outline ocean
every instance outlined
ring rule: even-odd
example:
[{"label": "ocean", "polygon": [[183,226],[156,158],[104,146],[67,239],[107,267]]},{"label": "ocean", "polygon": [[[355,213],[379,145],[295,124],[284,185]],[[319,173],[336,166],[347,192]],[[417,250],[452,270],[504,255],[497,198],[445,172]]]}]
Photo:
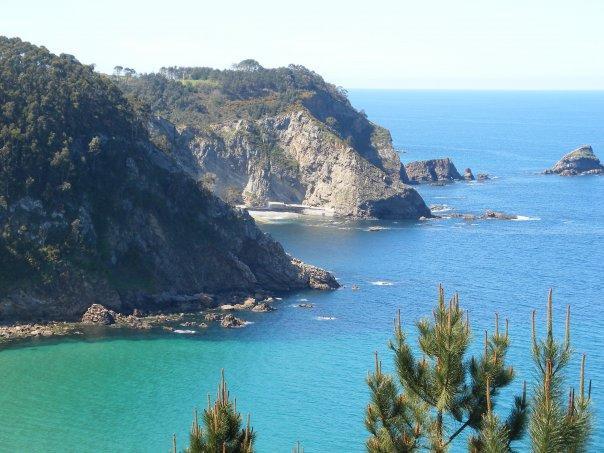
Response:
[{"label": "ocean", "polygon": [[[591,176],[568,178],[540,175],[566,152],[587,143],[604,159],[604,92],[350,91],[352,105],[365,111],[371,120],[388,128],[403,161],[450,156],[461,173],[467,167],[493,176],[488,182],[417,187],[426,202],[462,212],[480,214],[487,208],[521,216],[519,221],[465,221],[458,219],[420,221],[278,220],[260,225],[295,256],[333,271],[344,287],[334,292],[306,291],[283,298],[273,313],[243,315],[253,323],[243,329],[225,330],[214,326],[196,335],[150,332],[121,333],[113,330],[73,338],[30,341],[0,351],[0,451],[18,452],[168,452],[175,432],[181,449],[185,447],[194,407],[204,408],[207,393],[214,394],[223,367],[238,409],[251,415],[259,452],[289,452],[298,440],[307,452],[362,452],[367,434],[363,425],[364,409],[370,397],[364,379],[373,366],[373,352],[378,350],[385,369],[392,370],[392,356],[387,347],[397,309],[401,310],[404,329],[415,339],[414,322],[430,313],[436,301],[438,283],[442,283],[448,295],[459,292],[462,307],[469,312],[474,334],[473,350],[478,352],[484,330],[493,330],[495,312],[509,320],[511,345],[508,359],[518,376],[498,400],[497,409],[504,417],[513,395],[521,391],[522,380],[532,381],[534,369],[530,355],[530,315],[537,309],[539,333],[544,333],[547,290],[553,288],[555,333],[562,337],[566,305],[571,304],[574,357],[567,374],[569,385],[578,383],[580,353],[587,353],[587,378],[593,378],[593,396],[596,419],[591,451],[604,444],[604,395],[600,373],[604,368],[604,177]],[[451,451],[465,451],[467,443],[462,438]],[[312,310],[295,307],[305,300],[315,305]],[[386,229],[371,233],[367,227],[380,225]]]}]

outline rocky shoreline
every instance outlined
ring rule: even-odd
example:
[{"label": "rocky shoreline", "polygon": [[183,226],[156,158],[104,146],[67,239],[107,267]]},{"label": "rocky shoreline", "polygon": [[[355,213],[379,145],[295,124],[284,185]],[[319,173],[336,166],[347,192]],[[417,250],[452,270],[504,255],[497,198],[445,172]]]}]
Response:
[{"label": "rocky shoreline", "polygon": [[5,344],[20,340],[78,335],[83,335],[92,328],[118,328],[136,330],[143,330],[160,329],[177,333],[198,333],[191,328],[202,329],[207,329],[212,322],[223,328],[242,328],[250,323],[244,319],[235,316],[234,312],[242,312],[267,313],[277,309],[272,305],[280,299],[275,297],[259,294],[259,298],[249,296],[244,298],[238,295],[222,298],[223,302],[230,302],[203,310],[173,313],[144,313],[136,309],[130,314],[119,313],[100,304],[92,304],[84,314],[79,322],[67,322],[55,321],[36,323],[28,323],[0,326],[0,344]]}]

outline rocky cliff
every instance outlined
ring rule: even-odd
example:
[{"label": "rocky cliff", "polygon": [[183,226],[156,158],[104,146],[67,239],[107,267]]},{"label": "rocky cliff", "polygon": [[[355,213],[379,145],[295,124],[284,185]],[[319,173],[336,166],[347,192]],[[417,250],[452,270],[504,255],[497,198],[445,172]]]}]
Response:
[{"label": "rocky cliff", "polygon": [[207,293],[285,291],[309,287],[325,289],[339,286],[332,275],[322,270],[302,263],[287,255],[279,244],[260,231],[247,213],[231,208],[186,174],[174,158],[151,142],[139,110],[135,111],[112,81],[68,55],[57,56],[17,39],[0,38],[0,266],[0,322],[41,319],[76,320],[93,303],[100,303],[114,310],[127,313],[135,309],[169,309],[183,302],[193,309],[209,304]]},{"label": "rocky cliff", "polygon": [[[393,148],[389,132],[367,120],[364,114],[355,110],[341,91],[323,81],[319,76],[300,66],[273,70],[257,69],[251,72],[210,70],[206,68],[180,68],[188,78],[205,69],[212,72],[186,85],[190,91],[182,92],[182,81],[174,81],[159,75],[143,75],[135,80],[118,78],[121,87],[132,98],[153,106],[154,117],[149,119],[155,140],[163,144],[189,174],[201,181],[227,201],[252,206],[264,206],[270,201],[294,203],[323,208],[326,213],[342,216],[392,218],[418,218],[432,215],[420,195],[406,184],[408,179],[397,152]],[[213,105],[212,96],[219,97],[222,103],[219,110]],[[211,95],[204,91],[209,83],[214,89]],[[177,104],[169,101],[175,97],[183,101]]]},{"label": "rocky cliff", "polygon": [[594,153],[591,146],[585,145],[570,152],[561,158],[552,168],[545,171],[544,174],[558,174],[564,176],[572,176],[584,174],[604,174],[604,167]]},{"label": "rocky cliff", "polygon": [[439,158],[441,159],[436,159],[410,162],[404,166],[410,182],[415,183],[424,183],[449,182],[464,179],[459,173],[452,161],[448,158]]}]

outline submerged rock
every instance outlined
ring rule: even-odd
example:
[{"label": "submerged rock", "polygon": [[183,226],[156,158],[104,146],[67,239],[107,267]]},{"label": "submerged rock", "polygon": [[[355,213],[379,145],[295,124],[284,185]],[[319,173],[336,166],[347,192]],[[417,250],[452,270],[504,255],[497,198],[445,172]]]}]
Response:
[{"label": "submerged rock", "polygon": [[498,220],[517,220],[519,216],[512,214],[508,214],[503,212],[490,210],[486,210],[482,215],[478,215],[467,213],[452,213],[445,217],[455,218],[459,218],[467,221],[484,220],[489,220],[493,219]]},{"label": "submerged rock", "polygon": [[511,220],[515,220],[518,219],[518,215],[509,214],[497,211],[488,210],[479,218],[486,219]]},{"label": "submerged rock", "polygon": [[545,171],[544,174],[558,174],[562,176],[572,176],[586,174],[604,174],[604,167],[594,153],[592,147],[587,145],[585,145],[574,150],[562,157],[552,168]]},{"label": "submerged rock", "polygon": [[482,181],[489,180],[490,178],[490,176],[488,174],[484,173],[478,173],[476,177],[476,178],[478,181]]},{"label": "submerged rock", "polygon": [[297,307],[301,308],[310,309],[314,308],[314,304],[310,303],[302,303],[297,305],[299,306]]},{"label": "submerged rock", "polygon": [[454,165],[450,158],[439,158],[441,159],[436,159],[417,161],[411,162],[405,165],[405,169],[410,182],[417,183],[441,183],[454,181],[463,179]]}]

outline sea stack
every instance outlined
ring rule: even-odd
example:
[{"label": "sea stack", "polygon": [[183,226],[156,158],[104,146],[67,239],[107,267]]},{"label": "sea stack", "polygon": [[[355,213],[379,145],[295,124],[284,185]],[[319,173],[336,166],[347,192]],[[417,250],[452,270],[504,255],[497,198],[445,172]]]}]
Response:
[{"label": "sea stack", "polygon": [[588,145],[584,145],[570,152],[562,157],[552,168],[545,171],[544,174],[557,174],[563,176],[573,176],[587,174],[604,174],[604,167],[593,152],[592,147]]},{"label": "sea stack", "polygon": [[450,158],[440,158],[438,159],[424,160],[411,162],[405,165],[405,169],[409,180],[412,183],[435,183],[455,181],[464,179],[460,174],[453,163]]}]

